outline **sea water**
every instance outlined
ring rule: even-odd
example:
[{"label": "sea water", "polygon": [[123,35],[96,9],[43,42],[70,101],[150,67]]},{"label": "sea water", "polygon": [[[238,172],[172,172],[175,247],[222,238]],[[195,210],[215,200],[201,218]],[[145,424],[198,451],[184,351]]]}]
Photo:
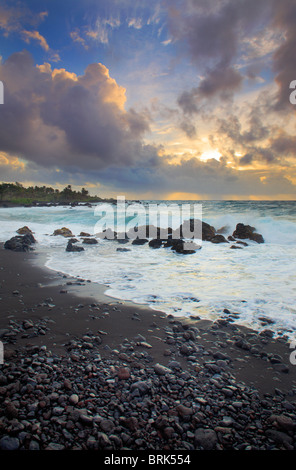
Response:
[{"label": "sea water", "polygon": [[[236,314],[234,320],[238,323],[259,330],[266,328],[274,330],[277,335],[296,336],[296,202],[290,201],[199,201],[202,206],[202,219],[217,229],[223,228],[225,237],[232,234],[237,223],[249,224],[262,234],[266,243],[262,244],[247,240],[248,246],[236,250],[230,249],[231,243],[214,244],[203,240],[201,249],[190,255],[179,254],[168,248],[153,249],[146,244],[142,246],[132,245],[131,241],[123,246],[116,241],[98,239],[98,245],[84,245],[85,251],[71,254],[65,250],[68,240],[61,236],[52,236],[54,230],[66,226],[78,239],[81,231],[94,235],[98,219],[95,206],[89,207],[82,205],[71,207],[0,208],[0,240],[3,242],[15,235],[18,228],[27,225],[33,231],[38,242],[38,250],[46,254],[46,267],[73,276],[81,277],[107,286],[106,294],[114,298],[146,305],[177,317],[192,316],[209,319],[223,318],[229,316],[225,309]],[[170,204],[173,208],[193,201],[145,201],[142,205],[157,204]],[[116,251],[121,246],[131,251]],[[269,323],[264,322],[262,318],[268,319]]]}]

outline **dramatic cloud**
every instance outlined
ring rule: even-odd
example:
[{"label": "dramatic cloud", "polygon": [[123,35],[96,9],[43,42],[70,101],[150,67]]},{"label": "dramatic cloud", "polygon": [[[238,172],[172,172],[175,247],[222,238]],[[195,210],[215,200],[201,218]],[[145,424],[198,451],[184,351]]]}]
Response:
[{"label": "dramatic cloud", "polygon": [[202,198],[231,198],[235,197],[247,199],[251,194],[263,198],[286,195],[292,196],[295,192],[295,187],[283,172],[272,171],[267,175],[259,170],[252,170],[238,171],[228,166],[223,159],[219,162],[215,159],[211,159],[206,162],[202,162],[197,158],[189,158],[185,157],[177,163],[171,163],[171,157],[163,158],[155,173],[152,168],[145,167],[141,168],[125,169],[123,173],[115,169],[106,169],[101,172],[102,181],[115,191],[127,192],[127,188],[131,188],[129,194],[136,196],[140,192],[148,198],[172,198],[179,199],[179,195],[186,198],[188,194]]},{"label": "dramatic cloud", "polygon": [[255,0],[243,0],[238,2],[231,0],[219,2],[213,0],[196,2],[192,0],[180,2],[176,0],[167,4],[170,12],[169,23],[171,34],[182,50],[189,54],[197,69],[204,75],[198,87],[189,93],[196,98],[208,98],[218,94],[225,98],[240,87],[243,77],[236,67],[236,62],[241,51],[242,41],[249,37],[266,23],[266,16],[270,8],[269,2],[259,2]]},{"label": "dramatic cloud", "polygon": [[48,63],[38,67],[34,66],[32,57],[27,51],[14,54],[0,66],[0,76],[5,88],[5,106],[1,109],[0,120],[0,151],[10,152],[46,167],[52,166],[86,170],[98,169],[114,165],[121,167],[139,163],[144,159],[146,164],[157,156],[157,150],[151,147],[148,153],[141,140],[143,133],[149,129],[149,118],[144,113],[140,114],[134,110],[124,111],[125,89],[121,87],[110,77],[107,68],[101,64],[90,64],[81,77],[62,69],[52,69]]},{"label": "dramatic cloud", "polygon": [[[63,184],[98,183],[109,190],[152,198],[194,195],[217,198],[246,197],[295,197],[296,174],[295,165],[296,154],[295,105],[290,103],[290,82],[296,79],[296,0],[144,0],[140,2],[129,0],[110,0],[74,2],[70,13],[61,6],[61,13],[49,3],[29,7],[15,0],[0,5],[0,33],[7,48],[1,51],[4,60],[0,62],[0,79],[4,83],[5,103],[0,110],[0,169],[3,179]],[[64,61],[60,67],[54,66],[53,61]],[[21,51],[24,46],[31,52]],[[11,50],[18,51],[9,56]]]},{"label": "dramatic cloud", "polygon": [[[275,74],[275,81],[278,86],[276,105],[276,110],[291,108],[289,100],[289,84],[296,76],[295,52],[296,48],[296,5],[294,0],[285,0],[281,1],[271,0],[267,1],[247,0],[236,1],[230,0],[219,2],[212,0],[206,2],[190,0],[182,1],[175,0],[168,3],[170,32],[182,51],[189,55],[198,72],[202,77],[198,86],[189,90],[184,91],[179,97],[178,102],[182,110],[187,113],[198,113],[200,100],[204,98],[208,99],[217,95],[223,98],[229,97],[240,88],[245,78],[256,78],[256,72],[270,63],[271,69]],[[264,56],[269,58],[263,62]]]},{"label": "dramatic cloud", "polygon": [[291,108],[289,97],[290,92],[289,87],[290,82],[296,77],[296,63],[295,59],[296,43],[296,5],[294,0],[284,0],[276,3],[275,8],[274,26],[284,33],[285,39],[284,41],[274,53],[274,63],[273,68],[276,74],[276,81],[279,86],[279,91],[277,103],[277,109],[284,109]]}]

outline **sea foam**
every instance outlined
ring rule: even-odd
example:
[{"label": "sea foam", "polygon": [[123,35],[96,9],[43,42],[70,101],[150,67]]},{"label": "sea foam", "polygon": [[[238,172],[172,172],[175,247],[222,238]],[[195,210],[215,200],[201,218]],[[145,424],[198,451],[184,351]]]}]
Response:
[{"label": "sea foam", "polygon": [[203,201],[203,219],[217,229],[224,227],[225,236],[232,234],[238,222],[252,225],[263,235],[265,243],[260,245],[247,239],[248,247],[232,251],[229,244],[202,243],[202,249],[191,255],[178,254],[167,248],[153,249],[146,245],[136,246],[129,243],[123,246],[131,251],[121,252],[116,249],[122,246],[116,241],[98,240],[98,245],[88,246],[80,253],[66,253],[67,238],[52,235],[55,229],[67,226],[77,238],[82,230],[93,235],[96,222],[94,207],[49,207],[0,209],[1,232],[0,236],[2,242],[13,236],[19,227],[27,224],[35,234],[39,250],[47,255],[47,267],[73,276],[82,277],[107,286],[106,294],[118,299],[140,303],[176,316],[198,315],[203,318],[215,319],[226,316],[225,309],[236,314],[235,321],[258,330],[267,327],[262,318],[269,319],[268,328],[279,334],[295,335],[296,327],[296,214],[296,203],[279,202]]}]

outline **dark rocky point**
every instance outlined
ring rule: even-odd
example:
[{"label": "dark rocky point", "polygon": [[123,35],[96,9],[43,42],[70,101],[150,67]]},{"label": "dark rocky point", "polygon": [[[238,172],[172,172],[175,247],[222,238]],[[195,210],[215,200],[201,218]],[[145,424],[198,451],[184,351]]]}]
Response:
[{"label": "dark rocky point", "polygon": [[249,239],[257,242],[258,243],[264,243],[264,240],[262,235],[258,233],[255,232],[255,228],[249,225],[246,225],[242,223],[238,223],[234,232],[233,231],[233,236],[234,238],[245,239]]}]

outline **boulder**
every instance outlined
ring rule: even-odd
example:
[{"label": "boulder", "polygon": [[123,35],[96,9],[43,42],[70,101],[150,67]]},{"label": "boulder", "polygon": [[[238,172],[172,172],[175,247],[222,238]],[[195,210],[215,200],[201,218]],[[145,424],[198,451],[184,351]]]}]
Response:
[{"label": "boulder", "polygon": [[117,238],[117,242],[120,244],[125,244],[129,243],[129,239],[127,238],[121,238],[121,234],[118,234]]},{"label": "boulder", "polygon": [[243,246],[248,246],[248,243],[241,241],[236,241],[236,244],[239,244]]},{"label": "boulder", "polygon": [[137,238],[141,239],[150,238],[162,239],[166,238],[170,235],[172,234],[172,230],[170,227],[166,229],[164,228],[157,227],[154,225],[142,225],[142,226],[131,228],[126,234],[128,238],[133,238],[135,237],[135,233],[137,234]]},{"label": "boulder", "polygon": [[221,227],[221,228],[217,230],[217,234],[226,234],[229,230],[229,226],[225,226]]},{"label": "boulder", "polygon": [[143,244],[148,243],[148,240],[147,239],[143,239],[137,238],[133,240],[132,243],[134,245],[145,245]]},{"label": "boulder", "polygon": [[249,239],[257,242],[258,243],[264,243],[264,240],[262,235],[258,233],[255,233],[256,228],[249,225],[246,225],[242,223],[238,223],[234,232],[233,233],[233,237],[241,239]]},{"label": "boulder", "polygon": [[161,239],[153,239],[149,242],[149,246],[153,248],[160,248],[162,246],[163,242]]},{"label": "boulder", "polygon": [[168,240],[166,244],[163,246],[167,247],[170,246],[172,250],[178,253],[183,254],[192,254],[196,252],[196,250],[201,248],[201,247],[193,242],[185,242],[184,240],[178,239],[171,239],[173,240]]},{"label": "boulder", "polygon": [[54,236],[61,235],[65,237],[73,237],[73,235],[70,229],[66,228],[67,227],[63,227],[60,229],[55,230],[53,234]]},{"label": "boulder", "polygon": [[217,244],[220,243],[229,243],[227,239],[221,234],[217,234],[213,237],[212,237],[210,241],[213,243]]},{"label": "boulder", "polygon": [[85,232],[80,232],[80,235],[78,236],[83,237],[90,237],[91,235],[89,233]]},{"label": "boulder", "polygon": [[94,238],[83,238],[83,242],[81,243],[86,244],[98,244],[98,241]]},{"label": "boulder", "polygon": [[29,234],[33,234],[33,232],[26,226],[19,228],[17,231],[18,234],[23,235]]},{"label": "boulder", "polygon": [[84,248],[80,246],[73,245],[70,240],[67,245],[66,250],[68,252],[79,252],[84,251]]},{"label": "boulder", "polygon": [[11,251],[23,252],[27,251],[32,250],[32,249],[31,245],[36,243],[36,241],[33,235],[29,233],[28,234],[21,236],[16,236],[5,242],[4,247],[6,249],[13,250]]},{"label": "boulder", "polygon": [[117,232],[112,230],[113,229],[107,228],[109,229],[106,229],[101,232],[95,233],[96,236],[101,239],[114,240],[118,239],[117,238]]},{"label": "boulder", "polygon": [[184,230],[185,228],[187,232],[189,229],[192,234],[194,230],[199,231],[202,236],[202,240],[207,241],[211,241],[211,240],[216,234],[216,230],[214,227],[207,223],[198,219],[191,219],[189,220],[184,222],[180,227],[181,233],[183,237],[185,236],[186,238],[186,231],[184,234]]},{"label": "boulder", "polygon": [[262,235],[258,233],[254,233],[253,233],[251,238],[250,236],[250,239],[258,243],[259,244],[260,244],[264,243],[264,239]]}]

